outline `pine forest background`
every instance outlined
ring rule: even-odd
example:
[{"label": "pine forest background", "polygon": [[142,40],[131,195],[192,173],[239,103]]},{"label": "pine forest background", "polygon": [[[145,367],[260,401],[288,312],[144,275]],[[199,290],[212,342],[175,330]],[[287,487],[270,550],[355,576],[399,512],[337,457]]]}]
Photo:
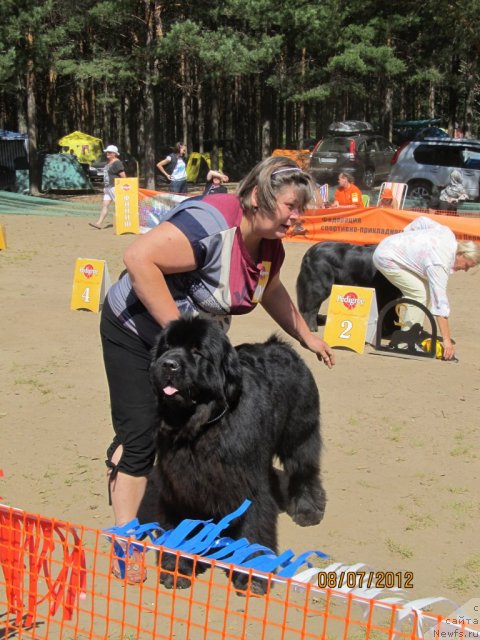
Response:
[{"label": "pine forest background", "polygon": [[77,129],[103,139],[104,144],[114,143],[139,159],[143,185],[154,188],[155,166],[167,147],[182,139],[192,151],[211,151],[215,167],[219,147],[231,153],[240,173],[276,148],[300,148],[307,139],[319,139],[333,120],[355,119],[371,121],[383,135],[392,139],[393,123],[401,119],[440,118],[451,133],[456,123],[472,138],[478,135],[480,40],[480,0],[407,0],[387,3],[382,0],[178,0],[2,0],[2,20],[0,24],[0,128],[28,133],[31,157],[41,150],[57,152],[57,139]]}]

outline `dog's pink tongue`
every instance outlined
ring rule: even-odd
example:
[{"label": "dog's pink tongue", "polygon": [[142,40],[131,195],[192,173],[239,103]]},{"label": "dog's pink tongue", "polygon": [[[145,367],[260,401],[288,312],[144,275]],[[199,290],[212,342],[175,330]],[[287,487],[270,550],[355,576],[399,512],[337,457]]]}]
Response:
[{"label": "dog's pink tongue", "polygon": [[167,395],[171,396],[178,392],[178,389],[170,385],[163,388],[163,392]]}]

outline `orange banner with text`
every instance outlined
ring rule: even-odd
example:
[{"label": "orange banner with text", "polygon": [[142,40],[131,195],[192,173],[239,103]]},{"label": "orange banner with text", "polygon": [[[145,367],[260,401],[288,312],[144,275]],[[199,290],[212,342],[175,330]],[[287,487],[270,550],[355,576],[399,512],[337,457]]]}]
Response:
[{"label": "orange banner with text", "polygon": [[307,210],[290,230],[286,238],[289,241],[304,241],[315,242],[332,241],[347,242],[357,244],[376,244],[389,235],[402,231],[406,225],[416,218],[422,215],[429,217],[451,228],[458,240],[471,240],[480,241],[480,218],[471,218],[456,216],[429,214],[425,212],[420,213],[416,211],[371,207],[367,208],[336,208],[333,213],[331,209],[323,209]]}]

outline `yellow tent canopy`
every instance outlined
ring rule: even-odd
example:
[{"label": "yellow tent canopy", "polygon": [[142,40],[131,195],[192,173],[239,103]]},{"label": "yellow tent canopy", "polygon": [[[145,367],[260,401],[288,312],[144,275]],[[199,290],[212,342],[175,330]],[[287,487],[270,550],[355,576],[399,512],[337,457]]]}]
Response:
[{"label": "yellow tent canopy", "polygon": [[64,153],[72,153],[76,155],[79,162],[84,163],[90,163],[100,156],[103,150],[103,145],[102,140],[80,131],[75,131],[58,140],[58,144]]}]

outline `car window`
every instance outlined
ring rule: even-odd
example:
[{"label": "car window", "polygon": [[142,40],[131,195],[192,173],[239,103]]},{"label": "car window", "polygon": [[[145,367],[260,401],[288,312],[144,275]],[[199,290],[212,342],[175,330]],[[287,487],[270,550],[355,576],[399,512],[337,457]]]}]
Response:
[{"label": "car window", "polygon": [[462,150],[463,166],[469,169],[480,169],[480,150],[478,149],[466,148]]},{"label": "car window", "polygon": [[326,152],[347,153],[349,152],[350,144],[350,138],[342,137],[326,137],[322,142],[319,147],[317,151],[320,152]]},{"label": "car window", "polygon": [[377,141],[375,138],[371,138],[366,140],[366,148],[367,152],[372,152],[372,151],[376,152],[378,150]]},{"label": "car window", "polygon": [[445,145],[419,145],[414,151],[414,158],[419,164],[424,164],[453,167],[462,167],[464,163],[463,161],[462,148]]}]

